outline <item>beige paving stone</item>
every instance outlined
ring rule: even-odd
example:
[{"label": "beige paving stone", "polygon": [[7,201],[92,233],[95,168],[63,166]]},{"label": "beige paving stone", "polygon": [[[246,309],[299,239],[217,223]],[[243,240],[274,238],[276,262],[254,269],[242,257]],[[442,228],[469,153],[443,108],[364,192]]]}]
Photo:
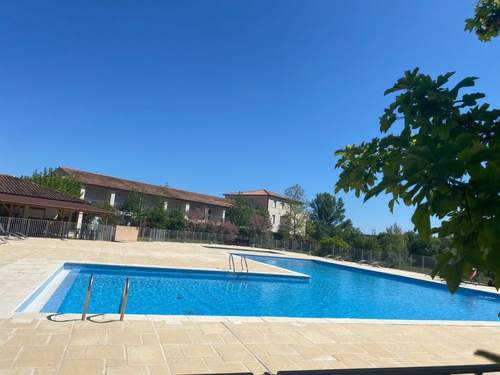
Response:
[{"label": "beige paving stone", "polygon": [[14,360],[21,349],[20,347],[13,347],[1,346],[0,349],[0,360],[5,361],[7,360],[12,361]]},{"label": "beige paving stone", "polygon": [[126,358],[125,357],[123,358],[111,358],[105,359],[105,367],[124,367],[128,366],[128,362]]},{"label": "beige paving stone", "polygon": [[223,361],[219,358],[215,357],[210,357],[206,358],[203,358],[204,363],[206,364],[210,372],[215,373],[227,373],[244,372],[248,372],[248,369],[243,363],[237,362],[228,363]]},{"label": "beige paving stone", "polygon": [[148,333],[146,334],[141,334],[142,344],[149,345],[158,345],[160,344],[158,335],[153,333],[153,334]]},{"label": "beige paving stone", "polygon": [[104,345],[106,341],[106,331],[102,329],[100,330],[94,326],[93,329],[77,330],[72,332],[70,341],[70,345]]},{"label": "beige paving stone", "polygon": [[86,358],[95,359],[116,359],[125,358],[125,352],[123,346],[115,345],[93,345],[87,347],[86,352]]},{"label": "beige paving stone", "polygon": [[70,360],[64,360],[58,375],[103,375],[105,372],[104,361],[99,359],[72,359]]},{"label": "beige paving stone", "polygon": [[49,335],[39,335],[35,334],[33,335],[29,335],[24,334],[20,335],[15,334],[6,341],[5,346],[17,346],[30,345],[34,346],[39,345],[46,345],[49,339]]},{"label": "beige paving stone", "polygon": [[267,371],[267,368],[264,367],[263,364],[257,361],[245,361],[243,363],[247,369],[255,375],[259,375],[262,374]]},{"label": "beige paving stone", "polygon": [[191,343],[190,337],[189,336],[186,332],[179,330],[168,330],[160,329],[162,330],[158,330],[159,338],[161,343],[164,344],[187,344]]},{"label": "beige paving stone", "polygon": [[171,373],[170,368],[166,365],[162,365],[158,366],[152,366],[148,367],[149,375],[170,375]]},{"label": "beige paving stone", "polygon": [[171,373],[175,375],[186,374],[194,374],[207,373],[209,370],[207,366],[201,358],[191,358],[187,359],[175,358],[171,358],[167,360]]},{"label": "beige paving stone", "polygon": [[0,369],[0,375],[31,375],[33,374],[33,370],[28,368],[10,368],[8,369]]},{"label": "beige paving stone", "polygon": [[35,368],[34,371],[34,375],[56,375],[58,371],[59,370],[55,367],[47,367],[43,368]]},{"label": "beige paving stone", "polygon": [[115,330],[108,330],[108,344],[115,345],[138,345],[142,344],[142,339],[140,334],[135,332],[122,330],[117,331]]},{"label": "beige paving stone", "polygon": [[225,362],[240,362],[251,361],[255,360],[254,356],[241,344],[214,344],[213,347]]},{"label": "beige paving stone", "polygon": [[183,345],[180,345],[183,353],[185,357],[189,358],[192,357],[217,357],[217,354],[211,345],[207,344],[187,344]]},{"label": "beige paving stone", "polygon": [[162,352],[159,346],[150,346],[146,345],[132,346],[126,346],[127,357],[129,365],[148,365],[163,364],[165,363]]},{"label": "beige paving stone", "polygon": [[162,347],[166,358],[183,358],[185,357],[180,344],[163,344]]},{"label": "beige paving stone", "polygon": [[18,355],[15,361],[15,367],[53,367],[57,365],[61,359],[64,351],[64,347],[60,346],[24,346]]},{"label": "beige paving stone", "polygon": [[85,357],[87,346],[83,345],[70,345],[66,347],[66,350],[64,354],[64,358],[67,359],[84,359]]},{"label": "beige paving stone", "polygon": [[49,336],[48,346],[65,346],[69,343],[70,337],[71,336],[67,333],[62,333],[58,334],[54,334]]},{"label": "beige paving stone", "polygon": [[123,366],[119,367],[112,367],[106,368],[106,375],[147,375],[148,372],[146,367],[132,366]]},{"label": "beige paving stone", "polygon": [[0,369],[7,369],[12,367],[14,363],[14,360],[0,360]]},{"label": "beige paving stone", "polygon": [[334,360],[333,356],[321,349],[321,346],[307,345],[292,345],[293,349],[305,360]]}]

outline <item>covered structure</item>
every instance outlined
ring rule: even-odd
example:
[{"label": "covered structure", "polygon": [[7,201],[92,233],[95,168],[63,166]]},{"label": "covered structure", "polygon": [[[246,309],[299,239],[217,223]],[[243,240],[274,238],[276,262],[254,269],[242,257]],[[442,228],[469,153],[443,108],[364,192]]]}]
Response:
[{"label": "covered structure", "polygon": [[79,212],[89,213],[98,216],[106,216],[108,211],[91,205],[80,199],[75,198],[49,188],[43,187],[29,180],[7,175],[0,175],[0,216],[36,219],[44,219],[68,221],[76,222]]}]

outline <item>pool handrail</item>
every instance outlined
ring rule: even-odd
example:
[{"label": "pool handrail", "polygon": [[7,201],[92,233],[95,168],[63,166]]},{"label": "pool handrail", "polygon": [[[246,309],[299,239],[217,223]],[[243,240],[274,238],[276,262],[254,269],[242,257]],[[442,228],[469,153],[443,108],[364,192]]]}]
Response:
[{"label": "pool handrail", "polygon": [[129,278],[127,277],[125,281],[124,288],[122,294],[119,310],[120,317],[120,321],[123,321],[126,307],[128,299],[129,289]]},{"label": "pool handrail", "polygon": [[[240,255],[240,260],[242,272],[244,269],[246,270],[247,274],[249,272],[247,260],[245,255],[241,255],[240,253],[239,257]],[[245,264],[245,268],[244,268],[243,264],[244,266]]]},{"label": "pool handrail", "polygon": [[84,321],[86,320],[91,293],[92,288],[94,279],[94,275],[93,272],[90,276],[87,290],[85,298],[83,307],[82,312],[81,320]]},{"label": "pool handrail", "polygon": [[229,259],[228,257],[229,266],[229,270],[235,272],[236,272],[234,258],[233,253],[229,253]]}]

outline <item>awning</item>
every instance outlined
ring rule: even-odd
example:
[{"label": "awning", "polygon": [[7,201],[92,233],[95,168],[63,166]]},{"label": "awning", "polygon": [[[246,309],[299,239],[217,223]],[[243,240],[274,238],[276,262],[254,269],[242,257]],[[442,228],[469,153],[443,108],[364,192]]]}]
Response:
[{"label": "awning", "polygon": [[0,193],[0,202],[6,204],[10,204],[34,207],[46,207],[90,213],[105,214],[109,213],[107,210],[93,206],[88,204],[68,201],[40,198],[28,196]]}]

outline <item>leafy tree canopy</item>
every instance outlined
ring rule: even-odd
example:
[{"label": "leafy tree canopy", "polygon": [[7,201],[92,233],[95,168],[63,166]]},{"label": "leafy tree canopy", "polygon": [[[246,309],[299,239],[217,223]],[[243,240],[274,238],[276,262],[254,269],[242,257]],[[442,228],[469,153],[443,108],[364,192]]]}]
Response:
[{"label": "leafy tree canopy", "polygon": [[307,219],[306,210],[306,195],[304,189],[300,185],[296,184],[286,189],[284,193],[289,199],[288,203],[289,207],[287,216],[289,221],[290,235],[294,238],[300,237],[304,231]]},{"label": "leafy tree canopy", "polygon": [[[500,110],[490,108],[488,104],[479,104],[478,100],[484,98],[484,94],[475,92],[459,95],[462,89],[474,86],[476,78],[469,76],[450,88],[446,87],[453,73],[449,73],[433,78],[416,70],[406,72],[385,94],[398,94],[380,118],[380,132],[385,133],[399,125],[400,132],[348,147],[335,152],[340,157],[335,167],[342,169],[335,191],[354,191],[357,196],[364,194],[365,201],[383,192],[393,195],[389,205],[391,212],[396,202],[415,207],[412,220],[422,239],[428,243],[432,234],[449,239],[450,248],[439,257],[433,276],[437,274],[445,278],[451,291],[455,291],[463,278],[475,267],[481,271],[494,273],[497,289],[500,285],[500,219]],[[440,224],[431,229],[431,215],[440,220]]]},{"label": "leafy tree canopy", "polygon": [[41,186],[53,189],[71,196],[76,198],[80,197],[81,188],[81,184],[70,176],[61,175],[56,169],[52,168],[44,168],[43,172],[35,170],[31,177],[22,177],[32,181]]},{"label": "leafy tree canopy", "polygon": [[479,39],[484,42],[489,41],[500,34],[500,0],[479,0],[475,9],[475,14],[473,18],[466,19],[465,24],[465,30],[471,32],[475,32]]},{"label": "leafy tree canopy", "polygon": [[132,225],[142,225],[147,213],[145,206],[145,201],[146,197],[142,193],[136,192],[131,192],[121,206],[120,209],[123,213],[130,221]]}]

